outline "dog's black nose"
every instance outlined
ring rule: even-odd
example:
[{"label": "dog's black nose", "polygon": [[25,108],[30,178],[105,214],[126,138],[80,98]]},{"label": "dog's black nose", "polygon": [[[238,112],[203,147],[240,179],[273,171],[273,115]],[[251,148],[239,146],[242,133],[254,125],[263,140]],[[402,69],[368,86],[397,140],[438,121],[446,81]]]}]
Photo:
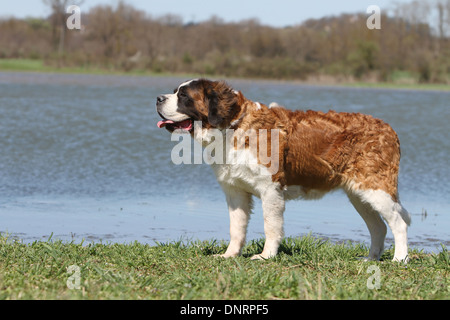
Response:
[{"label": "dog's black nose", "polygon": [[160,104],[164,102],[167,98],[166,96],[162,95],[160,96],[158,96],[157,99],[157,104]]}]

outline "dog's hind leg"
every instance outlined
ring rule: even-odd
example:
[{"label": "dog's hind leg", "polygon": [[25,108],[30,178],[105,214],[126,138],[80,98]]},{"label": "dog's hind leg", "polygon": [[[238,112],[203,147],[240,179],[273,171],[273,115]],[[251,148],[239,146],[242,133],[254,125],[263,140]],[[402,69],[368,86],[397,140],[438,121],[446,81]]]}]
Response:
[{"label": "dog's hind leg", "polygon": [[385,237],[387,232],[387,229],[385,224],[377,211],[373,209],[371,205],[365,202],[360,196],[353,194],[349,193],[348,196],[350,201],[353,205],[357,211],[364,220],[370,233],[371,239],[371,244],[369,254],[366,260],[379,260],[384,248]]},{"label": "dog's hind leg", "polygon": [[[382,222],[379,217],[375,218],[374,216],[380,215],[388,224],[394,236],[395,246],[395,251],[393,261],[399,261],[408,262],[407,228],[410,224],[411,220],[409,213],[403,207],[399,201],[395,201],[389,194],[381,190],[355,190],[348,196],[365,220],[371,234],[372,240],[371,249],[369,254],[369,258],[377,258],[377,252],[381,247],[381,239],[384,239],[385,229],[381,224]],[[381,253],[379,251],[378,258]]]},{"label": "dog's hind leg", "polygon": [[[383,210],[381,212],[382,217],[386,220],[393,233],[395,242],[395,250],[393,260],[394,261],[402,262],[407,263],[409,259],[408,258],[407,229],[411,222],[411,218],[409,214],[399,201],[391,204],[392,208]],[[386,201],[392,200],[390,197]]]}]

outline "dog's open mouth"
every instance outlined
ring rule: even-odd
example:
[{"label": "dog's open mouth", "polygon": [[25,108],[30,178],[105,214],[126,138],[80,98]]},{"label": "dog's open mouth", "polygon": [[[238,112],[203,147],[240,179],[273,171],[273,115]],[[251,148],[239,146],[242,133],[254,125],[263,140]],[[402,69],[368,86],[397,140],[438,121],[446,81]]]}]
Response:
[{"label": "dog's open mouth", "polygon": [[185,120],[180,122],[176,122],[171,120],[166,119],[162,119],[164,120],[158,122],[157,125],[160,129],[165,127],[170,131],[174,131],[179,129],[184,130],[190,132],[193,128],[193,121],[190,119]]}]

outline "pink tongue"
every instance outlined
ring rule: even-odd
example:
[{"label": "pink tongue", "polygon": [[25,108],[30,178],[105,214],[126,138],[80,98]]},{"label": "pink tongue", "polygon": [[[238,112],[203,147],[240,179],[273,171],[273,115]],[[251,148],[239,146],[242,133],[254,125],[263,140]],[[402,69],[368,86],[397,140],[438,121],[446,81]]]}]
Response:
[{"label": "pink tongue", "polygon": [[158,128],[162,128],[166,126],[166,124],[172,124],[176,122],[169,120],[162,120],[164,121],[159,121],[157,124]]},{"label": "pink tongue", "polygon": [[175,124],[177,130],[178,129],[183,129],[189,131],[192,129],[192,124],[191,120],[186,120],[179,122],[175,122],[171,120],[162,120],[157,123],[157,125],[159,128],[163,128],[164,127],[168,124]]}]

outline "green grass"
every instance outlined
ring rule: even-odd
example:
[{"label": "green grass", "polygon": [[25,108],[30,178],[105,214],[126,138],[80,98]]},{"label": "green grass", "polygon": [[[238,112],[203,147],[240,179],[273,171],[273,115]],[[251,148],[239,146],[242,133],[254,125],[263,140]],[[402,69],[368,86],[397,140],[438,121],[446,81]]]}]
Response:
[{"label": "green grass", "polygon": [[[172,74],[162,72],[158,73],[146,70],[133,69],[127,72],[122,70],[103,68],[93,66],[89,67],[79,66],[69,67],[65,66],[61,67],[46,65],[43,60],[23,59],[0,59],[0,71],[29,72],[55,73],[70,74],[83,74],[106,75],[125,75],[148,76],[171,76]],[[189,74],[179,74],[188,77],[194,77],[197,75]]]},{"label": "green grass", "polygon": [[[84,74],[115,75],[155,76],[172,76],[173,74],[163,73],[157,73],[146,70],[132,70],[127,72],[115,69],[109,69],[94,67],[63,67],[59,68],[55,66],[47,66],[42,60],[22,59],[0,59],[0,71],[31,72],[62,73]],[[395,72],[391,82],[354,82],[338,84],[338,86],[362,88],[406,89],[411,90],[427,90],[450,91],[450,85],[446,84],[422,84],[415,81],[412,76],[407,73],[403,73]],[[176,75],[188,78],[196,78],[204,75],[181,73]],[[401,77],[411,81],[404,82],[398,81]],[[221,75],[216,75],[213,77],[217,78]],[[323,85],[328,86],[325,82]],[[331,85],[336,87],[336,84]]]},{"label": "green grass", "polygon": [[[410,251],[411,262],[407,265],[391,262],[393,250],[386,250],[380,262],[363,262],[357,257],[367,255],[368,249],[362,245],[335,244],[309,236],[298,238],[288,238],[283,241],[280,254],[275,258],[264,261],[251,261],[249,257],[259,252],[264,244],[262,240],[250,242],[244,249],[243,256],[235,259],[224,259],[212,256],[225,251],[226,243],[211,241],[200,242],[180,241],[151,246],[138,243],[124,244],[83,243],[79,244],[57,241],[35,242],[27,245],[0,235],[0,299],[189,299],[193,300],[268,299],[450,299],[450,261],[447,249],[443,247],[439,254],[428,254],[415,250]],[[69,289],[68,284],[74,286],[76,273],[67,271],[72,264],[78,267],[80,289]],[[376,284],[371,266],[379,268],[379,288],[370,289],[367,284]]]},{"label": "green grass", "polygon": [[41,60],[22,59],[0,59],[0,70],[5,71],[48,71],[47,68]]}]

